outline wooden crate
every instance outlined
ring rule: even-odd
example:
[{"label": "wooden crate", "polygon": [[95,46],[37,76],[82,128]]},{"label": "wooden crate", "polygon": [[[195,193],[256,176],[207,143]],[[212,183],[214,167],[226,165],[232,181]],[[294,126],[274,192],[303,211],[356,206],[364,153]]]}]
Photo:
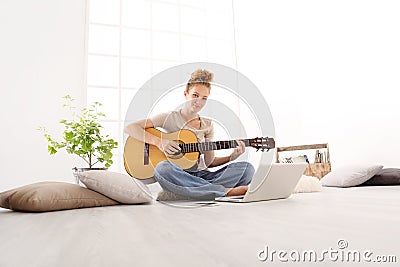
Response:
[{"label": "wooden crate", "polygon": [[[316,149],[316,156],[313,163],[309,163],[304,173],[304,175],[316,177],[320,179],[324,176],[331,171],[331,166],[329,148],[328,143],[320,144],[304,145],[284,147],[276,147],[276,162],[279,163],[279,152],[288,151],[308,150],[312,149]],[[317,157],[317,152],[318,154],[319,149],[326,149],[325,153],[323,153],[327,156],[323,158],[322,163],[317,161],[321,161],[321,157]]]}]

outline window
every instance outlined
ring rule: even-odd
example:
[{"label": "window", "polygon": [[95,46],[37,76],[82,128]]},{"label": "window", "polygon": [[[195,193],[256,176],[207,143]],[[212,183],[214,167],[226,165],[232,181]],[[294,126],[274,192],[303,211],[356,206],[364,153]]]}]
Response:
[{"label": "window", "polygon": [[136,91],[149,79],[154,75],[170,67],[188,62],[201,61],[214,62],[236,68],[236,63],[232,6],[232,0],[222,0],[216,1],[206,0],[128,0],[110,1],[106,0],[89,0],[87,98],[88,104],[97,101],[103,103],[103,112],[108,116],[102,122],[107,133],[119,143],[118,151],[114,151],[114,163],[110,170],[123,171],[123,132],[125,113]]}]

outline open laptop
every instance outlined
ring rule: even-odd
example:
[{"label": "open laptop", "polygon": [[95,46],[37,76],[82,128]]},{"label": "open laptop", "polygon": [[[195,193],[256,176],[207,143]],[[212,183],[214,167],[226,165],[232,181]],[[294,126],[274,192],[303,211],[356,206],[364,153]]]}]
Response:
[{"label": "open laptop", "polygon": [[249,202],[270,200],[287,198],[291,195],[307,166],[307,163],[275,163],[271,165],[260,165],[251,182],[248,190],[245,195],[241,196],[221,197],[215,199],[216,201],[231,202]]}]

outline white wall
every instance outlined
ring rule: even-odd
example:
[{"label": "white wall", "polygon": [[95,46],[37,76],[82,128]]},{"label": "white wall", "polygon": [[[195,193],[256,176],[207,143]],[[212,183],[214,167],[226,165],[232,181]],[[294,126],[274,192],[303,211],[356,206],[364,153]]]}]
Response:
[{"label": "white wall", "polygon": [[85,13],[86,1],[78,0],[1,0],[0,5],[0,84],[1,96],[0,100],[1,130],[0,136],[1,144],[0,162],[1,166],[0,191],[32,182],[48,180],[59,181],[72,181],[71,168],[78,165],[81,161],[63,152],[54,156],[49,156],[47,152],[47,144],[41,134],[36,128],[40,125],[46,126],[53,133],[61,133],[61,128],[58,122],[66,113],[61,106],[63,102],[62,96],[70,94],[79,99],[78,106],[86,102],[84,82],[85,76],[85,34]]},{"label": "white wall", "polygon": [[238,47],[238,69],[252,80],[264,94],[269,104],[275,121],[277,146],[285,146],[329,142],[333,167],[357,163],[379,163],[387,167],[400,167],[400,143],[397,139],[400,135],[400,107],[397,95],[400,87],[400,1],[388,1],[341,0],[333,1],[266,1],[258,0],[242,1],[234,0],[236,28]]},{"label": "white wall", "polygon": [[[399,33],[400,22],[398,1],[266,1],[256,0],[242,1],[234,0],[238,48],[238,69],[256,83],[265,95],[270,106],[275,120],[277,145],[281,146],[325,142],[330,142],[333,166],[357,162],[380,163],[388,167],[399,167],[400,142],[396,141],[400,133],[399,123],[400,110],[395,94],[400,85],[400,37]],[[61,127],[57,122],[67,114],[61,108],[63,95],[70,94],[78,98],[81,105],[86,102],[85,75],[85,0],[2,0],[0,4],[0,77],[1,147],[0,160],[2,171],[0,179],[0,190],[38,181],[50,180],[72,182],[71,167],[82,165],[81,160],[64,152],[51,156],[47,155],[46,143],[36,127],[43,124],[53,133],[60,133]]]}]

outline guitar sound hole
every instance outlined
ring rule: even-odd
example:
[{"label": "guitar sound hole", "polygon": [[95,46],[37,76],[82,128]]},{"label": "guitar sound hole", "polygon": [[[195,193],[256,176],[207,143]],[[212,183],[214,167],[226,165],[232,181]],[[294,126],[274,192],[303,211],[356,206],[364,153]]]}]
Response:
[{"label": "guitar sound hole", "polygon": [[172,154],[169,156],[168,157],[172,159],[179,159],[183,157],[184,155],[184,154],[180,152],[175,152],[177,153]]},{"label": "guitar sound hole", "polygon": [[180,152],[182,151],[178,151],[176,152],[172,155],[177,156],[183,154]]}]

